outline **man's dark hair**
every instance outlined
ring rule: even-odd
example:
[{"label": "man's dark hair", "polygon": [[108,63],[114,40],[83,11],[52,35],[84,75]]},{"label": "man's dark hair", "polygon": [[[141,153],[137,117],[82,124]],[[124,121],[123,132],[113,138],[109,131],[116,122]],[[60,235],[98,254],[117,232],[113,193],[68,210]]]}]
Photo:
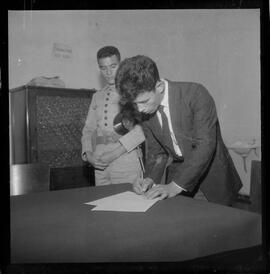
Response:
[{"label": "man's dark hair", "polygon": [[121,60],[120,52],[119,51],[116,47],[112,46],[105,46],[98,50],[97,55],[97,60],[101,59],[102,58],[110,57],[114,55],[116,55],[119,61]]},{"label": "man's dark hair", "polygon": [[115,82],[116,88],[120,94],[121,98],[121,103],[132,102],[136,99],[139,94],[149,91],[153,91],[155,89],[156,83],[160,80],[158,71],[156,63],[150,58],[142,55],[138,55],[133,57],[124,59],[120,64],[116,74]]}]

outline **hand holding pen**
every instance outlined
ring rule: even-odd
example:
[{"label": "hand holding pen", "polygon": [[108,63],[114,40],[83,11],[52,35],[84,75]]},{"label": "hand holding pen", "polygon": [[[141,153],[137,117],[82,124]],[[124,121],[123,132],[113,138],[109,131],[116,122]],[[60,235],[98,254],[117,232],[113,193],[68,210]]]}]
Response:
[{"label": "hand holding pen", "polygon": [[140,178],[136,180],[133,184],[133,191],[134,189],[135,193],[140,194],[140,195],[145,193],[155,185],[153,180],[151,178],[147,178],[143,179],[144,178]]},{"label": "hand holding pen", "polygon": [[183,191],[183,190],[184,189],[177,185],[173,182],[170,183],[165,185],[161,184],[155,184],[153,180],[150,178],[147,178],[143,179],[139,179],[133,183],[133,190],[138,194],[143,195],[148,199],[153,199],[158,197],[160,200],[173,197],[179,194]]}]

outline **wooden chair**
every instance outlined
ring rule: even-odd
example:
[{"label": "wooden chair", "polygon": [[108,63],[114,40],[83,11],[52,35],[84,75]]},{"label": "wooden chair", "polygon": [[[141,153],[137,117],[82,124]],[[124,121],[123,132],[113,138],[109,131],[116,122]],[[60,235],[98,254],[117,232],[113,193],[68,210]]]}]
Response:
[{"label": "wooden chair", "polygon": [[82,165],[84,166],[71,167],[67,167],[51,168],[50,171],[50,190],[58,190],[72,188],[78,188],[82,187],[95,186],[95,183],[94,168],[86,164]]},{"label": "wooden chair", "polygon": [[10,195],[12,196],[19,195],[36,192],[49,191],[50,185],[50,171],[49,166],[45,164],[35,163],[29,164],[16,164],[10,166]]},{"label": "wooden chair", "polygon": [[237,200],[233,203],[233,207],[249,211],[258,212],[256,213],[261,213],[261,161],[255,160],[254,159],[251,163],[251,167],[250,186],[250,191],[249,195],[243,195],[239,194]]},{"label": "wooden chair", "polygon": [[261,213],[261,168],[261,161],[255,160],[253,160],[251,164],[251,168],[250,187],[250,200],[251,204],[250,206],[250,210],[254,212]]}]

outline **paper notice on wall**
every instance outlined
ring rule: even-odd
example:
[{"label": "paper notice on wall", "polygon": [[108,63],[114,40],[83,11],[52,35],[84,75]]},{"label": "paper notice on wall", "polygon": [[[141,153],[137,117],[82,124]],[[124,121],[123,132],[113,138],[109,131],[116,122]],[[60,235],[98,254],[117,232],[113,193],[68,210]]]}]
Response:
[{"label": "paper notice on wall", "polygon": [[52,54],[53,58],[69,60],[73,59],[72,58],[72,50],[71,46],[65,44],[59,43],[53,43],[53,45]]},{"label": "paper notice on wall", "polygon": [[151,207],[158,201],[159,201],[159,198],[152,199],[148,199],[143,195],[139,195],[135,193],[130,191],[126,191],[115,195],[113,195],[97,200],[86,203],[84,204],[92,205],[96,206],[91,210],[94,211],[114,211],[135,212],[145,212]]}]

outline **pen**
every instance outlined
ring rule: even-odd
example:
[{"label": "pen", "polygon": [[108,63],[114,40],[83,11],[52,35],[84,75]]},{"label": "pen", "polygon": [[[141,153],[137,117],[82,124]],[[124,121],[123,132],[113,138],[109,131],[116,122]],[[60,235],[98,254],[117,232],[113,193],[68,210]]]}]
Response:
[{"label": "pen", "polygon": [[140,165],[143,172],[144,174],[145,172],[145,170],[144,165],[142,159],[142,155],[139,147],[137,147],[138,156]]}]

